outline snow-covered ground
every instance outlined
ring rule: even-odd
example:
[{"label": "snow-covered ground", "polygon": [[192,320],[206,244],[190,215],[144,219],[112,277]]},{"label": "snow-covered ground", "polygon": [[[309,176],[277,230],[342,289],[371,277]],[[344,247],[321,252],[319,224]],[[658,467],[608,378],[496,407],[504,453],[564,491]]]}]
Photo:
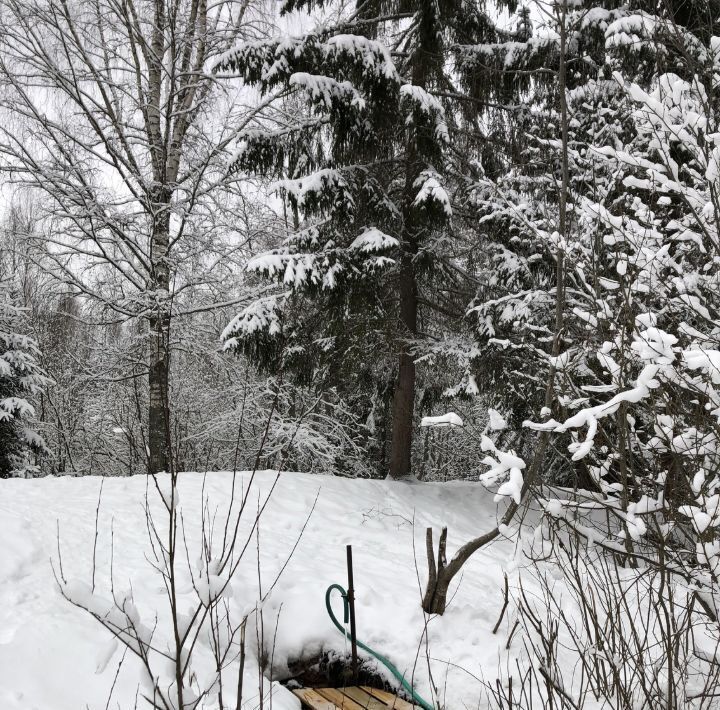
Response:
[{"label": "snow-covered ground", "polygon": [[[262,584],[266,590],[286,560],[319,493],[316,507],[292,558],[262,610],[275,673],[280,674],[288,661],[317,653],[321,648],[343,652],[346,643],[327,617],[324,601],[326,587],[335,581],[346,587],[345,544],[353,544],[359,638],[385,655],[410,676],[415,665],[415,687],[430,699],[427,656],[445,708],[484,707],[485,695],[477,676],[492,681],[510,660],[505,649],[510,621],[507,614],[496,636],[491,633],[501,610],[503,571],[516,567],[516,546],[505,538],[478,552],[466,566],[446,614],[430,621],[428,646],[421,642],[425,621],[420,606],[420,583],[426,578],[425,528],[449,526],[449,555],[463,542],[497,524],[497,510],[490,494],[477,484],[456,482],[443,484],[353,480],[284,472],[261,519],[259,553]],[[106,664],[112,638],[106,629],[60,596],[50,562],[58,563],[58,529],[64,576],[90,583],[98,492],[104,479],[96,557],[96,592],[109,598],[111,547],[115,588],[131,589],[144,623],[167,606],[163,585],[147,560],[150,551],[144,509],[147,478],[138,476],[130,478],[67,477],[0,481],[0,705],[3,710],[72,710],[105,708],[123,650],[117,649]],[[257,546],[254,538],[233,582],[232,608],[238,615],[254,605],[258,596]],[[180,474],[180,503],[191,546],[198,540],[203,474]],[[140,674],[136,664],[127,659],[117,678],[109,708],[133,708]],[[210,473],[204,482],[211,509],[228,506],[231,474]],[[246,665],[247,707],[257,707],[258,677],[254,657]],[[275,685],[273,702],[275,709],[300,707],[287,690]],[[259,472],[252,505],[268,491],[276,476],[271,472]],[[152,505],[159,520],[163,517],[159,504]],[[341,604],[338,598],[336,614],[341,617]],[[248,530],[252,514],[243,522]]]}]

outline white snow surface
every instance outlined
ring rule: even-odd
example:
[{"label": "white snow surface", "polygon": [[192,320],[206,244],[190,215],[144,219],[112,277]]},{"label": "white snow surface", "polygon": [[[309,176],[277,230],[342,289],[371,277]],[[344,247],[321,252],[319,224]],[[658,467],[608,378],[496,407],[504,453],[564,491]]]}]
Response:
[{"label": "white snow surface", "polygon": [[399,246],[399,241],[395,238],[374,227],[366,227],[361,234],[357,236],[348,249],[354,251],[358,251],[366,253],[381,251]]},{"label": "white snow surface", "polygon": [[422,427],[441,427],[454,426],[463,427],[463,421],[460,416],[453,412],[450,412],[443,415],[433,416],[426,416],[422,418],[420,425]]},{"label": "white snow surface", "polygon": [[[346,586],[345,545],[353,544],[358,637],[407,672],[424,698],[431,698],[422,634],[425,621],[420,607],[421,585],[426,580],[425,527],[449,526],[448,555],[471,538],[494,527],[505,505],[496,506],[482,486],[466,482],[412,484],[377,480],[353,480],[296,473],[282,473],[261,520],[259,554],[252,540],[233,580],[230,608],[237,618],[254,607],[258,598],[257,554],[265,592],[286,562],[317,496],[317,504],[291,560],[262,609],[269,645],[277,624],[273,666],[276,679],[291,660],[314,655],[322,649],[344,652],[345,641],[326,615],[323,595],[332,582]],[[108,631],[61,596],[52,573],[51,559],[57,568],[59,528],[64,576],[90,586],[98,493],[103,479],[97,546],[96,595],[110,599],[111,523],[114,531],[114,590],[133,590],[134,612],[148,628],[168,611],[161,580],[147,561],[151,556],[144,511],[146,476],[128,478],[68,477],[0,480],[0,529],[3,533],[0,560],[0,707],[4,710],[70,710],[104,708],[123,651]],[[486,707],[485,696],[477,677],[494,680],[499,666],[512,667],[519,642],[504,650],[512,615],[506,614],[497,636],[491,633],[502,607],[502,570],[516,570],[519,562],[514,542],[503,539],[477,552],[465,567],[444,617],[434,617],[429,624],[429,654],[441,704],[447,708]],[[218,510],[220,519],[228,504],[232,474],[217,472],[208,474],[184,473],[179,475],[179,504],[188,533],[190,560],[197,560],[203,483],[210,511]],[[112,693],[111,708],[133,708],[140,675],[139,665],[128,654]],[[258,707],[257,651],[249,645],[245,671],[245,709]],[[249,531],[257,499],[268,492],[277,474],[267,471],[256,474],[250,509],[241,526],[241,541]],[[274,710],[300,710],[296,698],[276,682],[272,685]],[[151,511],[162,521],[164,508],[159,496],[151,490]],[[194,668],[201,674],[203,653],[209,662],[208,649],[198,646],[202,658]],[[181,608],[195,599],[191,588],[180,604]],[[248,639],[255,639],[255,622],[248,624]],[[342,620],[342,606],[338,597],[335,614]],[[237,474],[246,487],[251,474]],[[200,707],[216,708],[215,698]]]}]

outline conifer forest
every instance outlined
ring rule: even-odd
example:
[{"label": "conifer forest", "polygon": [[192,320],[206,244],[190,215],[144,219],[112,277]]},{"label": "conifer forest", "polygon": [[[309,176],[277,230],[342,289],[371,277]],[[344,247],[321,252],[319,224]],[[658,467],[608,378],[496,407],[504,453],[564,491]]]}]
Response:
[{"label": "conifer forest", "polygon": [[720,710],[720,0],[0,0],[0,708],[7,710],[383,710]]}]

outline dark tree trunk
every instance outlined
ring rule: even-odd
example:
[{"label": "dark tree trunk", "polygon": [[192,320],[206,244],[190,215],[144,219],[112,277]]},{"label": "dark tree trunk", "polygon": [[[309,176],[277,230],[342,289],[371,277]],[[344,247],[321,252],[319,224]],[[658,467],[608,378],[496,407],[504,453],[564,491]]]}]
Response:
[{"label": "dark tree trunk", "polygon": [[452,575],[447,573],[446,547],[447,533],[447,528],[443,527],[438,547],[438,556],[436,561],[434,554],[432,528],[428,528],[426,532],[426,543],[429,573],[428,582],[421,606],[425,612],[442,615],[446,608],[448,590]]},{"label": "dark tree trunk", "polygon": [[[395,479],[409,476],[411,472],[411,461],[416,372],[414,360],[407,343],[403,342],[400,347],[398,375],[393,397],[392,410],[392,438],[389,467],[390,476]],[[417,288],[411,254],[407,253],[402,257],[399,285],[400,307],[400,319],[403,332],[401,337],[412,338],[417,334]]]},{"label": "dark tree trunk", "polygon": [[170,271],[168,258],[169,242],[169,216],[170,198],[165,193],[155,206],[155,226],[152,237],[152,265],[153,269],[150,286],[155,298],[155,309],[149,320],[150,330],[149,369],[148,454],[148,473],[152,474],[168,470],[170,445],[169,438],[170,405],[169,396],[169,378],[170,356],[169,346],[170,316],[169,305]]},{"label": "dark tree trunk", "polygon": [[169,448],[167,424],[169,401],[169,353],[168,348],[169,318],[162,316],[150,319],[150,338],[149,391],[148,432],[148,473],[152,474],[168,470],[168,456]]},{"label": "dark tree trunk", "polygon": [[[501,527],[499,526],[482,535],[468,542],[459,549],[448,564],[446,556],[447,528],[443,527],[438,546],[438,554],[436,560],[433,548],[433,537],[432,528],[426,528],[426,548],[429,574],[426,588],[422,602],[422,608],[427,613],[442,615],[445,611],[450,583],[473,553],[499,536]],[[513,500],[509,506],[502,518],[501,525],[507,525],[512,519],[519,507]]]},{"label": "dark tree trunk", "polygon": [[[422,234],[426,227],[416,208],[417,178],[428,165],[427,157],[423,151],[423,147],[432,144],[434,140],[425,129],[419,131],[411,130],[408,135],[405,159],[405,181],[403,199],[403,210],[402,251],[398,286],[400,323],[398,375],[392,405],[392,441],[389,466],[390,478],[401,479],[411,475],[411,463],[416,373],[415,364],[408,341],[417,338],[418,302],[418,288],[415,259],[417,255]],[[427,89],[431,66],[437,41],[437,18],[433,0],[423,0],[419,24],[419,42],[410,59],[413,85]]]}]

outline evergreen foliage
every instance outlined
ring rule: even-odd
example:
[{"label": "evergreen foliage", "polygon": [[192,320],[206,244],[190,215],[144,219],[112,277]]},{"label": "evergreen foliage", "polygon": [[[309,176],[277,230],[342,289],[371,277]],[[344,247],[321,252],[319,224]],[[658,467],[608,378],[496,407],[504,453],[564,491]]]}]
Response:
[{"label": "evergreen foliage", "polygon": [[26,425],[36,412],[31,400],[43,390],[48,381],[37,361],[39,353],[36,343],[32,338],[19,332],[22,327],[22,314],[10,299],[9,293],[4,288],[0,294],[0,478],[31,475],[38,468],[34,465],[32,454],[42,452],[45,447],[42,438]]},{"label": "evergreen foliage", "polygon": [[[488,112],[487,101],[518,97],[527,87],[527,69],[545,62],[547,42],[534,42],[527,12],[521,12],[516,31],[498,29],[481,2],[362,3],[349,22],[297,38],[245,43],[220,57],[215,69],[236,74],[265,93],[278,88],[304,96],[299,120],[280,129],[254,128],[243,131],[234,167],[243,174],[273,176],[273,189],[284,199],[294,223],[282,245],[251,260],[248,269],[276,280],[282,289],[240,313],[223,334],[228,347],[244,351],[265,367],[286,369],[302,380],[335,387],[345,394],[357,389],[347,380],[366,380],[364,411],[386,410],[381,400],[392,398],[390,457],[388,466],[393,477],[411,473],[410,451],[416,401],[429,409],[446,393],[472,394],[471,380],[439,387],[436,377],[416,379],[415,362],[456,361],[455,341],[473,290],[472,235],[455,220],[453,204],[466,188],[464,173],[477,151],[477,140],[462,138]],[[490,56],[503,64],[504,72],[495,71],[481,59]],[[284,10],[315,7],[318,3],[289,2]]]}]

